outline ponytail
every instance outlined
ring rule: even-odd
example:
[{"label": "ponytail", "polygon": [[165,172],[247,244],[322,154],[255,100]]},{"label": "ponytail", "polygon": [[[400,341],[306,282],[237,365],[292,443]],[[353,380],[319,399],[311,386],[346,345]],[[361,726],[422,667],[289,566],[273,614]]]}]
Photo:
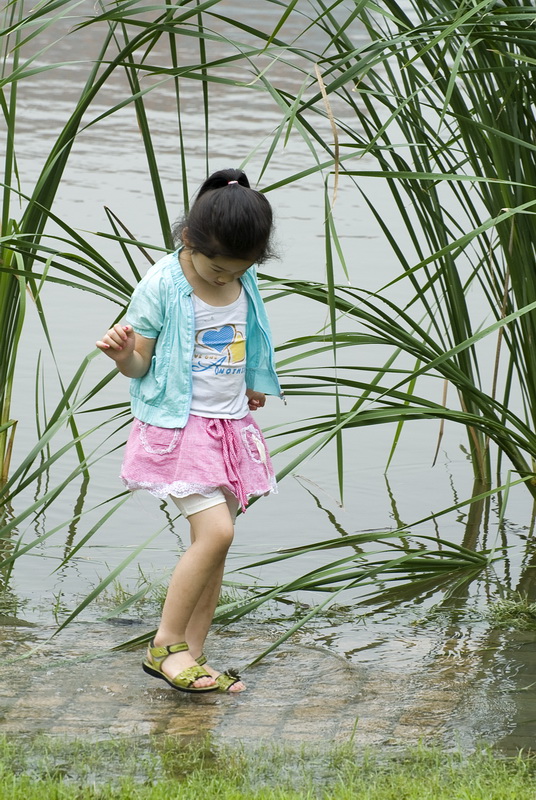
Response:
[{"label": "ponytail", "polygon": [[211,258],[219,255],[231,258],[250,260],[254,263],[261,263],[273,255],[270,242],[273,225],[273,213],[269,202],[263,194],[251,188],[246,174],[240,170],[232,169],[218,170],[207,178],[200,188],[188,215],[173,230],[176,239],[181,239],[186,228],[188,243],[192,248]]},{"label": "ponytail", "polygon": [[219,189],[235,183],[248,189],[251,188],[249,181],[246,175],[243,171],[234,169],[227,169],[217,171],[207,178],[200,188],[197,196],[198,200],[207,191]]}]

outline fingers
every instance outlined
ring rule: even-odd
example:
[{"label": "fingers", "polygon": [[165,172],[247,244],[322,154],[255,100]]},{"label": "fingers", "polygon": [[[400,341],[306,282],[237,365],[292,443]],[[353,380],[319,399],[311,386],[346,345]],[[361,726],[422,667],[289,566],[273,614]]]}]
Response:
[{"label": "fingers", "polygon": [[266,397],[263,393],[257,392],[252,392],[249,396],[248,402],[248,406],[250,411],[255,411],[259,408],[264,407],[266,401]]},{"label": "fingers", "polygon": [[96,346],[105,352],[110,351],[110,353],[122,351],[129,339],[133,337],[134,333],[131,326],[125,326],[117,324],[110,328],[102,338],[96,342]]}]

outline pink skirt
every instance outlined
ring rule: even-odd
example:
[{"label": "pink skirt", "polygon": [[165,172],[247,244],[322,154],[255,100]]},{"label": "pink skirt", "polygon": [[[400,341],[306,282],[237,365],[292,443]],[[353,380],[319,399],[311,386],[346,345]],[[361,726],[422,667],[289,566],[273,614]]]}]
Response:
[{"label": "pink skirt", "polygon": [[121,471],[121,479],[129,490],[145,489],[157,497],[164,498],[168,495],[183,497],[193,494],[210,496],[220,487],[234,494],[244,511],[250,498],[277,492],[274,472],[263,435],[250,414],[241,419],[206,418],[190,415],[185,428],[172,429],[156,427],[135,419],[127,443]]}]

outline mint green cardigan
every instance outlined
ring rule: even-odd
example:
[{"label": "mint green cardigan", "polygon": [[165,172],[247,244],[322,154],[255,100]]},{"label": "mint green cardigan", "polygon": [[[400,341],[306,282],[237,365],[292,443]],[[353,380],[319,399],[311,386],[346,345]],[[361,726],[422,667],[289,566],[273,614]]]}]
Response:
[{"label": "mint green cardigan", "polygon": [[[179,264],[178,250],[165,256],[152,266],[135,289],[127,313],[127,321],[137,333],[147,338],[156,338],[155,350],[149,369],[143,377],[131,379],[130,389],[132,414],[143,422],[163,428],[180,428],[185,426],[189,415],[192,387],[192,359],[195,336],[195,326],[192,296],[193,289],[186,279]],[[255,269],[251,267],[240,279],[248,298],[246,346],[246,387],[266,394],[283,396],[275,370],[273,345],[267,315],[257,285]]]}]

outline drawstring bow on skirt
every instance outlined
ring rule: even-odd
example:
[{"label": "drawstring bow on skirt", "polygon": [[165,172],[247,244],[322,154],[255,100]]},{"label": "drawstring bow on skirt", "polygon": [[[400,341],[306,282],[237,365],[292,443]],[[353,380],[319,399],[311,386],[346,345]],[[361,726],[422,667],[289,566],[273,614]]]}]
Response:
[{"label": "drawstring bow on skirt", "polygon": [[236,439],[236,432],[231,420],[218,418],[212,418],[207,425],[207,432],[211,438],[220,442],[222,449],[223,459],[227,476],[231,487],[241,506],[242,512],[245,512],[248,498],[243,481],[237,469],[239,458],[240,444]]}]

